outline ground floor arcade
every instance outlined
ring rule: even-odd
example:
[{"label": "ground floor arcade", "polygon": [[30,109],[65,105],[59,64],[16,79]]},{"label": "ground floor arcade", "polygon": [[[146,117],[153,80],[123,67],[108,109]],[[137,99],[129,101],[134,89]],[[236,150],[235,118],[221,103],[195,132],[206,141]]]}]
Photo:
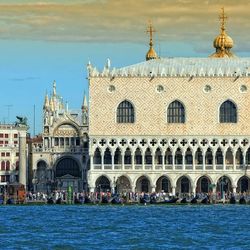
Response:
[{"label": "ground floor arcade", "polygon": [[225,173],[227,174],[219,173],[197,173],[193,174],[187,173],[187,174],[179,172],[166,174],[160,173],[110,173],[101,174],[91,172],[89,178],[89,187],[91,192],[107,192],[107,191],[120,193],[127,192],[163,192],[175,195],[178,194],[194,194],[199,193],[220,192],[237,193],[250,192],[250,176],[246,173]]}]

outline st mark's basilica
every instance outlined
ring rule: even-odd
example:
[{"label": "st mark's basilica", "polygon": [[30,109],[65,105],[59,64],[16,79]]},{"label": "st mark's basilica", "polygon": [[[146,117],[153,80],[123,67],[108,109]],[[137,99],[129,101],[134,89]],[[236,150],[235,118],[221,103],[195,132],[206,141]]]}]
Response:
[{"label": "st mark's basilica", "polygon": [[159,192],[163,190],[169,194],[220,191],[222,182],[224,191],[237,192],[249,191],[250,186],[248,165],[250,164],[250,58],[238,58],[232,51],[234,43],[232,38],[226,32],[224,9],[220,17],[220,33],[214,40],[213,45],[216,50],[205,58],[159,58],[153,47],[153,26],[149,25],[148,32],[150,36],[149,49],[144,62],[121,68],[112,68],[109,59],[101,72],[90,63],[87,65],[89,86],[89,103],[84,95],[81,110],[71,110],[63,104],[61,97],[57,94],[56,83],[53,84],[53,92],[50,97],[46,95],[43,110],[43,134],[32,139],[31,154],[31,167],[28,174],[35,191],[43,191],[57,189],[64,189],[71,184],[75,191],[87,190],[91,192],[97,191],[130,192]]}]

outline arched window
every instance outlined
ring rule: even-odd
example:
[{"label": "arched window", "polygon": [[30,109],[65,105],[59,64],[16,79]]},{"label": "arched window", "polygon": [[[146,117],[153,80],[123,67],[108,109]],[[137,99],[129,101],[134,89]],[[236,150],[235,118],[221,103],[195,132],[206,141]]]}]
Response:
[{"label": "arched window", "polygon": [[167,115],[167,119],[168,123],[184,123],[185,121],[185,110],[183,105],[178,101],[175,101],[169,104],[171,105],[168,106]]},{"label": "arched window", "polygon": [[236,106],[233,102],[229,101],[225,101],[220,107],[220,123],[236,123],[237,121],[237,110]]},{"label": "arched window", "polygon": [[117,110],[117,122],[120,123],[134,123],[134,109],[133,105],[129,102],[125,100],[126,101],[121,102],[118,107]]}]

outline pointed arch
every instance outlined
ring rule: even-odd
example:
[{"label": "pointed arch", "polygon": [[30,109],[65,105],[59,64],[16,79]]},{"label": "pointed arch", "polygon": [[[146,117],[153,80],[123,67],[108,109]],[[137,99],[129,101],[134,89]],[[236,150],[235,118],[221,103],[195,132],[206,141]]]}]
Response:
[{"label": "pointed arch", "polygon": [[175,153],[175,164],[178,165],[182,165],[183,163],[183,161],[182,152],[180,148],[177,148],[176,152]]},{"label": "pointed arch", "polygon": [[209,185],[211,185],[211,180],[208,176],[204,175],[200,177],[199,177],[196,183],[196,192],[203,193],[208,193],[210,188],[209,189]]},{"label": "pointed arch", "polygon": [[145,175],[144,175],[140,177],[139,177],[136,182],[136,191],[139,192],[151,192],[151,183],[149,177]]},{"label": "pointed arch", "polygon": [[117,123],[134,123],[135,117],[134,107],[132,103],[126,100],[124,100],[118,105],[116,114],[117,118]]},{"label": "pointed arch", "polygon": [[238,165],[242,165],[243,163],[243,154],[241,149],[240,146],[236,152],[236,164]]},{"label": "pointed arch", "polygon": [[155,152],[155,164],[158,165],[162,164],[162,152],[160,148],[158,147]]},{"label": "pointed arch", "polygon": [[141,165],[142,163],[142,155],[141,150],[138,146],[137,149],[135,151],[135,157],[134,155],[135,159],[135,164],[137,165]]},{"label": "pointed arch", "polygon": [[111,151],[109,147],[107,147],[104,153],[104,164],[109,165],[113,164],[112,163],[112,158]]},{"label": "pointed arch", "polygon": [[145,164],[149,165],[152,164],[152,153],[150,148],[148,147],[145,152]]},{"label": "pointed arch", "polygon": [[203,163],[203,156],[201,148],[198,148],[196,152],[195,153],[195,164],[198,165],[202,165]]},{"label": "pointed arch", "polygon": [[223,165],[223,154],[221,148],[218,148],[216,152],[216,158],[215,156],[216,161],[216,165]]},{"label": "pointed arch", "polygon": [[118,164],[116,165],[121,164],[122,164],[122,160],[121,149],[118,147],[117,147],[114,154],[114,164]]},{"label": "pointed arch", "polygon": [[185,110],[184,106],[180,101],[176,100],[169,104],[167,111],[167,122],[170,123],[185,123]]},{"label": "pointed arch", "polygon": [[124,154],[124,164],[132,164],[131,153],[131,149],[128,147],[127,147]]},{"label": "pointed arch", "polygon": [[95,183],[96,187],[96,191],[99,192],[107,192],[111,190],[111,185],[110,187],[111,180],[110,182],[109,178],[104,175],[103,175],[99,177],[98,177]]},{"label": "pointed arch", "polygon": [[95,164],[101,164],[101,152],[99,148],[96,148],[94,153],[93,162]]},{"label": "pointed arch", "polygon": [[237,123],[237,108],[235,103],[229,100],[228,100],[224,102],[223,102],[220,107],[219,116],[220,123]]},{"label": "pointed arch", "polygon": [[205,163],[208,165],[212,165],[213,163],[213,154],[211,148],[208,148],[206,152],[205,159]]},{"label": "pointed arch", "polygon": [[172,152],[170,148],[167,148],[166,152],[165,153],[165,164],[168,165],[172,165],[173,163],[173,159]]},{"label": "pointed arch", "polygon": [[156,182],[156,192],[159,192],[157,193],[164,191],[166,193],[170,193],[171,191],[171,184],[170,179],[166,176],[165,175],[160,177],[159,177]]},{"label": "pointed arch", "polygon": [[239,193],[249,192],[250,188],[250,180],[248,176],[244,175],[245,176],[240,177],[237,183],[237,190],[235,190]]},{"label": "pointed arch", "polygon": [[189,147],[186,151],[185,156],[185,164],[188,165],[192,165],[193,163],[193,157],[192,152],[190,148]]},{"label": "pointed arch", "polygon": [[225,159],[227,165],[233,165],[233,153],[231,148],[229,147],[226,152]]},{"label": "pointed arch", "polygon": [[131,186],[131,182],[127,175],[122,175],[118,177],[116,183],[116,189],[117,193],[121,194],[122,193],[127,192],[131,192],[132,188]]}]

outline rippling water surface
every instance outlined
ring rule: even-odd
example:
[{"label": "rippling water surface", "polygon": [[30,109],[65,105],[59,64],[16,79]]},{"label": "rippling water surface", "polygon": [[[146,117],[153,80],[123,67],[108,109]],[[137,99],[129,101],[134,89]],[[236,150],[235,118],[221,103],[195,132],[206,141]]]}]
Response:
[{"label": "rippling water surface", "polygon": [[129,206],[114,206],[108,205],[96,206],[68,206],[64,205],[50,206],[0,206],[0,249],[223,249],[250,249],[250,206],[230,205],[226,205],[194,206],[190,205],[184,206],[152,206],[141,206],[137,205]]}]

